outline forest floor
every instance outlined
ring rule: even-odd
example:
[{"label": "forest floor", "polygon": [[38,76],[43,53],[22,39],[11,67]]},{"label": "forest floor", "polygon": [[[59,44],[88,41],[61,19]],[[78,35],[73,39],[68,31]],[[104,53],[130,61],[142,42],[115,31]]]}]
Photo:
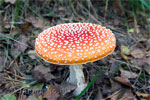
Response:
[{"label": "forest floor", "polygon": [[150,100],[150,2],[146,0],[87,0],[0,0],[0,100],[73,100],[77,97],[72,94],[76,86],[69,83],[66,80],[69,74],[68,66],[58,65],[53,64],[46,62],[36,55],[34,48],[35,40],[39,34],[46,28],[60,24],[66,23],[81,22],[99,24],[108,28],[112,30],[116,37],[117,43],[115,51],[110,55],[101,60],[96,61],[92,63],[84,64],[84,72],[87,83],[90,83],[101,70],[102,72],[96,79],[96,80],[89,89],[82,94],[79,100]]}]

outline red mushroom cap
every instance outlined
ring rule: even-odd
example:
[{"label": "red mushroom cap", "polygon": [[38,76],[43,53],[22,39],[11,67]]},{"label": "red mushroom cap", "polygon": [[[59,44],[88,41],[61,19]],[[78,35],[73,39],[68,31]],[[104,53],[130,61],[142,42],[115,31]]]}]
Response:
[{"label": "red mushroom cap", "polygon": [[59,64],[69,65],[74,64],[80,64],[95,61],[99,59],[103,58],[110,54],[110,53],[114,51],[116,44],[116,39],[114,35],[110,30],[105,28],[100,25],[85,23],[70,23],[66,24],[63,24],[52,27],[51,27],[47,29],[41,33],[40,34],[36,40],[35,45],[35,49],[38,55],[45,60],[52,63]]}]

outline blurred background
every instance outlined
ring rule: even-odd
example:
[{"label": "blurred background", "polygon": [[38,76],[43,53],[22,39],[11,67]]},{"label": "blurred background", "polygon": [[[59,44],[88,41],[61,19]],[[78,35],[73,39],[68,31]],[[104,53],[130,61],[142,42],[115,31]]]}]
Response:
[{"label": "blurred background", "polygon": [[[99,76],[93,85],[83,95],[80,100],[150,100],[150,0],[0,0],[0,78],[0,96],[2,100],[10,100],[8,99],[2,99],[5,98],[12,97],[12,100],[41,100],[44,98],[48,100],[72,100],[75,98],[72,94],[73,89],[74,91],[74,86],[68,84],[64,85],[65,80],[68,75],[68,67],[50,64],[37,57],[34,50],[34,46],[35,38],[45,29],[59,24],[68,23],[81,22],[99,24],[108,28],[112,30],[115,35],[117,39],[117,46],[114,52],[110,56],[105,58],[102,60],[91,63],[85,64],[84,72],[85,72],[87,82],[90,82],[93,78],[99,71],[100,67],[104,69],[103,73]],[[29,86],[32,91],[38,90],[42,92],[44,96],[33,93],[27,92],[23,92],[24,90],[28,91]],[[49,87],[57,91],[54,94],[48,90],[45,86]]]}]

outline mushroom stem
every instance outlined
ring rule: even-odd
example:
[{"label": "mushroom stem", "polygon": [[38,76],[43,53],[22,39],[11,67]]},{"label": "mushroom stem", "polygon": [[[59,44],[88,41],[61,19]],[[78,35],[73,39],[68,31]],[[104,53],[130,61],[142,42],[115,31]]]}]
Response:
[{"label": "mushroom stem", "polygon": [[80,94],[82,90],[86,87],[87,84],[86,84],[84,75],[83,70],[83,65],[81,64],[77,64],[79,65],[71,65],[69,66],[70,74],[68,79],[66,80],[70,83],[73,83],[71,84],[77,85],[77,87],[74,92],[73,94],[77,96],[78,95]]}]

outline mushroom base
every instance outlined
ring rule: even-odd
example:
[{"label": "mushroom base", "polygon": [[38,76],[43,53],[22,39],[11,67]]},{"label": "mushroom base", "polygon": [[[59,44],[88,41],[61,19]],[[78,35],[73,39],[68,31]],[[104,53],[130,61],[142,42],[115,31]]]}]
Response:
[{"label": "mushroom base", "polygon": [[69,66],[70,74],[68,79],[67,80],[68,82],[72,84],[77,85],[77,87],[74,92],[73,94],[77,96],[78,95],[80,94],[83,89],[87,86],[87,82],[86,84],[85,79],[83,71],[83,65],[81,64],[77,65],[71,65]]}]

